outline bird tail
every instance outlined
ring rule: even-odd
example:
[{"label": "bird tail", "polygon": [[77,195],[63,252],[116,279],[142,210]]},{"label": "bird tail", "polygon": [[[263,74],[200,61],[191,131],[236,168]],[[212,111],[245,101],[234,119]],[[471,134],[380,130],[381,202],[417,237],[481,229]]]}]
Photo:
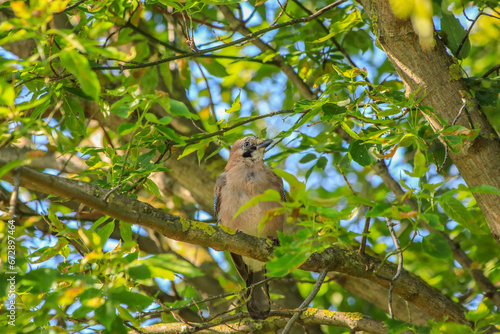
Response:
[{"label": "bird tail", "polygon": [[[250,315],[252,319],[257,320],[261,320],[265,319],[269,316],[271,305],[269,295],[269,287],[268,282],[254,287],[249,291],[247,297],[250,297],[247,303],[247,308]],[[247,288],[251,285],[262,281],[266,278],[265,275],[265,269],[260,271],[250,271],[246,281]]]}]

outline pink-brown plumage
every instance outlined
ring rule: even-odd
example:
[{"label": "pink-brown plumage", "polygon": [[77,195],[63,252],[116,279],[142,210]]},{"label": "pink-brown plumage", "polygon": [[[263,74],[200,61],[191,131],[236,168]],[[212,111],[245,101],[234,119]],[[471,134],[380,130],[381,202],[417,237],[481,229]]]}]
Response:
[{"label": "pink-brown plumage", "polygon": [[[277,231],[283,231],[284,215],[275,216],[259,230],[260,222],[267,212],[281,206],[277,201],[261,202],[243,211],[235,219],[234,216],[242,206],[257,195],[263,194],[267,189],[273,189],[281,193],[281,200],[285,201],[282,179],[275,174],[263,161],[264,150],[272,141],[264,141],[255,137],[246,137],[235,142],[231,150],[230,156],[224,172],[217,180],[215,188],[215,209],[219,222],[231,228],[248,234],[265,238],[277,238]],[[240,275],[245,281],[248,286],[265,279],[265,263],[240,256],[236,254],[230,254]],[[270,311],[270,304],[267,283],[252,290],[247,306],[251,317],[255,319],[265,319]]]}]

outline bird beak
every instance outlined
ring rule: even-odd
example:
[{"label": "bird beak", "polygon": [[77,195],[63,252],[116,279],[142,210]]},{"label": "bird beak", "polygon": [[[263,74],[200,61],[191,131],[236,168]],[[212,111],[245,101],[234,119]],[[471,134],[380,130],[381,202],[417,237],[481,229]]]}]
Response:
[{"label": "bird beak", "polygon": [[273,141],[273,140],[268,139],[270,140],[266,140],[256,146],[256,149],[259,149],[268,147]]}]

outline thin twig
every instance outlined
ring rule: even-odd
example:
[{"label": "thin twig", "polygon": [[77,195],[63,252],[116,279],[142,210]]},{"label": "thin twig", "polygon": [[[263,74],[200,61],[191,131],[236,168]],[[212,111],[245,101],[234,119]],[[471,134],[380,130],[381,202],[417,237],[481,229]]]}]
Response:
[{"label": "thin twig", "polygon": [[388,296],[388,308],[389,314],[393,320],[394,318],[394,314],[392,308],[392,297],[395,283],[400,277],[402,273],[403,263],[403,256],[400,245],[394,230],[394,225],[386,216],[386,224],[389,230],[390,234],[395,246],[398,259],[397,271],[393,278],[391,279],[389,291]]},{"label": "thin twig", "polygon": [[346,175],[344,173],[342,168],[341,167],[340,163],[338,163],[337,166],[339,169],[347,185],[355,197],[356,195],[357,197],[357,193],[354,191],[349,182],[347,179]]},{"label": "thin twig", "polygon": [[471,30],[480,16],[484,14],[485,13],[481,10],[477,16],[472,22],[466,33],[457,49],[457,50],[454,55],[457,58],[465,42],[468,38],[469,34],[470,34]]},{"label": "thin twig", "polygon": [[286,8],[288,4],[288,0],[286,0],[285,4],[283,6],[279,1],[279,0],[277,1],[281,9],[281,11],[271,25],[272,27],[275,23],[276,24],[283,14],[285,14],[292,19],[294,18],[287,13],[286,12]]},{"label": "thin twig", "polygon": [[194,52],[186,53],[166,58],[151,62],[143,63],[138,65],[124,66],[91,66],[92,70],[116,70],[135,69],[149,67],[175,60],[191,57],[195,57],[223,49],[227,47],[243,43],[244,42],[261,36],[266,33],[280,28],[293,25],[299,23],[305,23],[317,18],[329,10],[347,1],[348,0],[339,0],[326,6],[309,16],[295,19],[283,23],[277,24],[249,34],[237,40],[210,48]]},{"label": "thin twig", "polygon": [[246,288],[234,292],[230,292],[206,298],[202,300],[190,302],[186,304],[181,306],[168,308],[163,310],[146,312],[142,313],[137,316],[138,319],[143,318],[149,316],[157,316],[163,313],[175,311],[190,307],[195,305],[205,303],[213,300],[220,299],[236,295],[248,289],[250,289],[276,279],[273,277],[269,277],[264,280],[257,282]]},{"label": "thin twig", "polygon": [[133,142],[129,142],[129,146],[128,146],[124,160],[121,171],[119,180],[116,186],[114,187],[104,196],[103,201],[105,201],[106,202],[109,196],[114,192],[120,188],[122,184],[122,181],[125,170],[126,164],[128,159],[132,144],[131,143]]},{"label": "thin twig", "polygon": [[[330,39],[335,46],[344,56],[350,64],[354,67],[358,68],[358,67],[351,58],[345,49],[337,40],[333,35]],[[312,12],[304,6],[304,4],[298,0],[293,0],[296,4],[298,6],[304,11],[310,15],[312,14]],[[328,34],[330,33],[329,29],[327,28],[319,18],[316,19],[316,20],[322,29]]]},{"label": "thin twig", "polygon": [[[440,166],[436,165],[436,171],[439,175],[441,173],[446,163],[448,156],[448,151],[449,149],[447,144],[445,140],[443,139],[444,144],[445,152],[444,158],[442,163]],[[463,104],[453,121],[451,125],[451,126],[455,125],[455,124],[461,115],[463,110],[466,108],[467,102],[464,97],[463,100]]]},{"label": "thin twig", "polygon": [[[200,25],[205,25],[208,27],[224,31],[229,31],[229,28],[228,28],[224,26],[218,26],[206,21],[210,19],[201,13],[201,17],[202,16],[204,20],[196,19],[197,18],[192,18],[190,19],[194,22],[202,24]],[[168,12],[163,4],[158,3],[158,4],[153,7],[154,11],[160,12],[161,13],[167,16],[180,17],[182,17],[183,14],[179,12],[171,12],[173,13]]]},{"label": "thin twig", "polygon": [[124,27],[128,27],[135,31],[136,32],[146,37],[152,41],[163,46],[168,49],[182,54],[187,54],[186,51],[180,49],[168,43],[162,41],[153,36],[147,32],[134,25],[128,21],[127,21],[124,26]]},{"label": "thin twig", "polygon": [[306,310],[308,306],[312,301],[315,297],[319,291],[328,272],[328,269],[323,269],[323,270],[320,274],[316,283],[311,292],[308,296],[299,307],[297,311],[288,322],[284,329],[283,328],[282,334],[288,334],[290,331],[293,325],[304,311]]},{"label": "thin twig", "polygon": [[[242,121],[236,123],[231,126],[224,128],[219,131],[214,132],[194,138],[185,140],[186,145],[187,144],[198,142],[201,140],[216,136],[224,133],[240,126],[254,121],[263,118],[270,117],[281,114],[290,113],[294,113],[295,111],[291,109],[287,109],[279,111],[271,112],[266,114],[254,116],[255,117],[250,117]],[[313,109],[307,109],[298,113],[305,114]]]},{"label": "thin twig", "polygon": [[[200,71],[201,75],[205,82],[207,90],[210,103],[209,104],[209,108],[213,117],[218,130],[221,130],[220,125],[218,122],[217,117],[215,111],[215,106],[213,100],[209,82],[203,71],[203,69],[196,59],[195,62]],[[203,130],[201,132],[207,133],[209,132]]]},{"label": "thin twig", "polygon": [[56,14],[60,14],[68,11],[78,6],[86,1],[87,0],[81,0],[79,1],[74,4],[67,7],[63,10],[59,12],[54,13]]},{"label": "thin twig", "polygon": [[497,64],[483,74],[481,77],[481,78],[485,78],[487,77],[494,72],[500,70],[500,64]]},{"label": "thin twig", "polygon": [[451,126],[455,125],[455,124],[459,118],[461,116],[462,112],[466,106],[466,102],[464,102],[464,103],[460,109],[458,113],[454,119],[451,125]]},{"label": "thin twig", "polygon": [[370,221],[371,218],[370,217],[366,217],[365,220],[364,230],[363,231],[362,238],[359,250],[359,254],[362,255],[366,254],[365,253],[366,244],[367,240],[367,234],[369,233]]}]

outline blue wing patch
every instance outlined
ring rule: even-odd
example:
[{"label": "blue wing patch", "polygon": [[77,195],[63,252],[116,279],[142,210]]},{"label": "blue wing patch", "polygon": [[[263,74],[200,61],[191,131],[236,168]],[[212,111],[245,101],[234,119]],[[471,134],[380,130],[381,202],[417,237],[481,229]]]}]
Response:
[{"label": "blue wing patch", "polygon": [[218,222],[219,222],[219,218],[217,212],[217,206],[218,198],[217,194],[215,194],[214,199],[214,211],[215,217],[217,221]]}]

